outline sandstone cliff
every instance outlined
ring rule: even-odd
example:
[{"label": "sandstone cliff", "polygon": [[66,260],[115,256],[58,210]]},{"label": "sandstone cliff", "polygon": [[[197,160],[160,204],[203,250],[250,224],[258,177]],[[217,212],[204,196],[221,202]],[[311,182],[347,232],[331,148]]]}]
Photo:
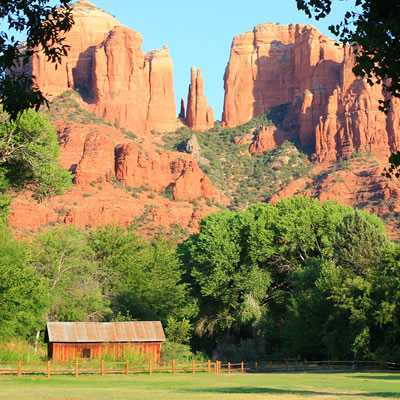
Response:
[{"label": "sandstone cliff", "polygon": [[145,138],[133,140],[127,139],[120,130],[110,126],[93,124],[80,124],[58,120],[56,125],[60,141],[62,166],[75,172],[73,188],[63,195],[47,199],[39,204],[32,200],[29,193],[20,194],[14,198],[9,219],[10,223],[18,232],[33,231],[57,224],[74,224],[81,227],[92,226],[116,222],[122,225],[138,224],[137,230],[148,234],[157,232],[161,225],[166,230],[175,223],[192,232],[197,229],[199,220],[204,216],[219,209],[211,203],[229,204],[229,200],[212,185],[209,179],[199,168],[193,157],[188,154],[162,151]]},{"label": "sandstone cliff", "polygon": [[192,66],[191,73],[191,82],[189,86],[186,117],[186,122],[194,131],[204,131],[210,129],[214,126],[214,116],[212,107],[207,106],[207,101],[203,92],[204,82],[199,68],[196,74],[196,68]]},{"label": "sandstone cliff", "polygon": [[36,78],[36,82],[41,90],[51,99],[69,89],[76,89],[82,93],[89,109],[109,122],[116,123],[129,130],[141,134],[152,131],[168,131],[176,129],[176,110],[173,86],[172,62],[166,45],[162,50],[152,51],[144,55],[141,49],[142,39],[140,34],[122,25],[111,15],[99,9],[86,0],[80,0],[73,5],[74,26],[66,35],[66,42],[70,47],[68,54],[63,60],[63,64],[56,69],[54,64],[48,63],[43,54],[36,54],[29,65],[24,68]]},{"label": "sandstone cliff", "polygon": [[370,151],[383,160],[393,151],[399,148],[400,133],[397,129],[400,112],[398,102],[394,100],[392,112],[387,116],[378,111],[378,99],[383,98],[382,89],[379,85],[371,87],[363,80],[355,77],[352,71],[354,57],[350,48],[336,45],[335,41],[321,34],[313,26],[299,25],[280,26],[272,23],[265,23],[255,27],[253,31],[235,37],[232,44],[230,60],[225,73],[225,97],[223,121],[227,126],[234,126],[246,122],[255,117],[280,104],[290,103],[288,118],[295,119],[297,135],[302,145],[311,148],[315,151],[315,159],[322,161],[348,156],[355,150],[365,150]]}]

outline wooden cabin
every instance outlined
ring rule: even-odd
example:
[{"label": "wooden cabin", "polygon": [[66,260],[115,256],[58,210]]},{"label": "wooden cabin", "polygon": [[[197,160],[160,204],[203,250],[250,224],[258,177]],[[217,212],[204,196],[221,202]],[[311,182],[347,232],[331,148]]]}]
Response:
[{"label": "wooden cabin", "polygon": [[160,362],[162,343],[166,340],[162,326],[160,321],[136,321],[132,322],[48,322],[46,329],[46,341],[48,344],[48,356],[54,360],[63,362],[79,358],[83,359],[90,358],[100,359],[107,355],[111,355],[116,358],[123,358],[124,352],[133,350],[145,355],[154,362]]}]

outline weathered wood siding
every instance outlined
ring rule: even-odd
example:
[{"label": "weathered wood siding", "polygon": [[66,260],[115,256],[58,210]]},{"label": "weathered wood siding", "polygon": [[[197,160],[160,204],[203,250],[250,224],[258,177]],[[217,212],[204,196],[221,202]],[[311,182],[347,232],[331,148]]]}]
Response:
[{"label": "weathered wood siding", "polygon": [[84,359],[84,350],[90,350],[90,358],[100,359],[107,355],[111,355],[115,357],[123,357],[124,351],[137,351],[138,353],[147,355],[156,363],[160,362],[161,352],[161,342],[133,342],[121,343],[117,342],[111,343],[48,343],[48,355],[56,362],[63,362],[75,359]]}]

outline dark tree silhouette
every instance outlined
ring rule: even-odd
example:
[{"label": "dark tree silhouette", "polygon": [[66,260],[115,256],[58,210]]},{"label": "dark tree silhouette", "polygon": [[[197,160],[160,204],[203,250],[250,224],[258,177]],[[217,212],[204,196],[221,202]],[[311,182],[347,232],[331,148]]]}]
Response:
[{"label": "dark tree silhouette", "polygon": [[70,0],[58,0],[58,6],[48,6],[49,0],[0,0],[0,18],[4,20],[9,32],[26,32],[26,42],[22,43],[9,33],[0,31],[0,100],[4,109],[10,116],[10,120],[15,120],[19,113],[30,108],[38,109],[42,105],[48,103],[41,91],[35,86],[32,77],[15,68],[19,65],[24,65],[28,63],[30,58],[38,51],[43,51],[49,62],[60,63],[63,56],[67,54],[68,46],[64,44],[63,34],[71,29],[73,22],[71,13]]}]

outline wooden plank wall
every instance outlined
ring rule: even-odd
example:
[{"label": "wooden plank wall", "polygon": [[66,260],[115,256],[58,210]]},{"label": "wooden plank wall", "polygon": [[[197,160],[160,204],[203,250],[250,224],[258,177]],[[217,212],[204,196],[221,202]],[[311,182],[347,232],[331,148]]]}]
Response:
[{"label": "wooden plank wall", "polygon": [[90,358],[100,359],[107,355],[111,355],[117,358],[123,358],[124,350],[130,351],[134,350],[141,354],[149,355],[154,363],[160,363],[161,349],[161,342],[135,342],[133,343],[48,343],[48,354],[55,362],[59,361],[63,362],[80,358],[83,359],[84,349],[90,349]]}]

